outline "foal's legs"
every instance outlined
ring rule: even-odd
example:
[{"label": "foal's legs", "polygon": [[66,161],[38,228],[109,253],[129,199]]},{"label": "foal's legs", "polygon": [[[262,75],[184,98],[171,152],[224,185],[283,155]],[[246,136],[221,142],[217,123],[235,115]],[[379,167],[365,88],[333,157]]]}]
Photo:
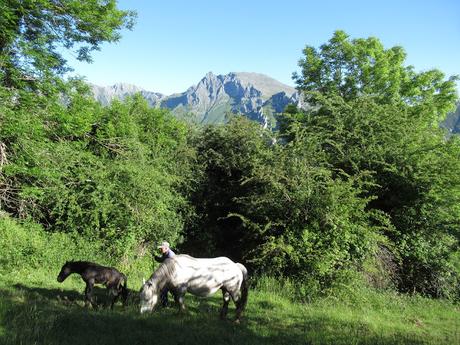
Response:
[{"label": "foal's legs", "polygon": [[90,291],[91,291],[89,283],[86,283],[85,292],[84,290],[85,300],[85,307],[88,307],[90,303]]},{"label": "foal's legs", "polygon": [[90,303],[94,308],[97,308],[97,304],[93,301],[92,296],[93,287],[94,283],[92,280],[86,282],[85,295],[85,307],[88,307]]},{"label": "foal's legs", "polygon": [[128,291],[127,287],[123,286],[121,286],[121,293],[123,306],[125,307],[127,303],[129,295],[129,291]]},{"label": "foal's legs", "polygon": [[110,308],[113,310],[113,307],[116,302],[120,296],[121,291],[113,288],[112,288],[110,289],[109,290],[109,295],[113,295]]},{"label": "foal's legs", "polygon": [[225,319],[227,315],[229,302],[230,300],[230,293],[223,287],[222,286],[223,300],[223,305],[220,313],[220,317],[221,319]]},{"label": "foal's legs", "polygon": [[117,302],[120,297],[121,297],[123,305],[123,307],[125,307],[127,302],[128,296],[128,292],[126,288],[122,286],[118,287],[120,288],[110,288],[109,291],[109,295],[113,295],[113,297],[111,303],[111,309],[113,309],[114,304]]}]

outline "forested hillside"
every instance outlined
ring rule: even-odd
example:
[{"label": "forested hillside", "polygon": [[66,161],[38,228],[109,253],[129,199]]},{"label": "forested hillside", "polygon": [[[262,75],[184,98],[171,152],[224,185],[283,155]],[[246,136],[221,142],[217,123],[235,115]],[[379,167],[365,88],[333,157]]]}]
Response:
[{"label": "forested hillside", "polygon": [[62,75],[68,68],[56,45],[75,50],[80,59],[90,61],[90,53],[102,43],[118,40],[120,29],[132,26],[133,13],[116,9],[115,1],[2,1],[0,43],[0,270],[3,274],[46,266],[56,269],[67,259],[100,260],[134,270],[149,261],[159,241],[168,240],[177,251],[204,258],[225,255],[248,266],[252,277],[270,276],[295,282],[296,299],[305,302],[326,295],[332,289],[357,282],[370,288],[459,301],[460,297],[460,137],[447,135],[438,125],[454,109],[457,99],[454,80],[436,69],[419,73],[404,64],[406,55],[402,47],[385,48],[377,38],[351,39],[341,30],[319,48],[305,47],[295,79],[298,89],[313,107],[305,111],[290,105],[278,119],[279,131],[272,132],[243,117],[235,116],[225,125],[196,126],[176,119],[166,109],[152,109],[140,95],[103,106],[93,99],[89,87],[79,80],[65,80]]}]

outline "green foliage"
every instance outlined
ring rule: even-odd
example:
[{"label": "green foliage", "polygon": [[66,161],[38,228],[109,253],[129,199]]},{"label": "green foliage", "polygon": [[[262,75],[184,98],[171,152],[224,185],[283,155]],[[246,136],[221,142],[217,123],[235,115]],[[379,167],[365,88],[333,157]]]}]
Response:
[{"label": "green foliage", "polygon": [[197,148],[197,185],[191,197],[191,201],[197,211],[197,217],[187,232],[186,244],[183,249],[188,252],[200,256],[211,255],[209,256],[226,255],[240,261],[244,257],[247,246],[244,242],[245,230],[238,218],[230,215],[241,211],[235,199],[246,195],[251,187],[242,183],[244,177],[248,175],[258,160],[262,159],[269,150],[269,133],[265,131],[257,124],[244,117],[238,116],[232,118],[226,126],[208,126],[196,134],[192,144]]},{"label": "green foliage", "polygon": [[120,36],[119,31],[124,28],[132,28],[135,15],[132,11],[124,11],[117,9],[115,0],[94,0],[88,1],[66,0],[62,1],[38,0],[1,0],[0,5],[0,11],[2,15],[0,19],[0,75],[1,85],[21,89],[43,87],[48,81],[59,82],[55,77],[69,70],[65,60],[61,53],[62,49],[69,50],[76,55],[78,60],[91,62],[91,52],[100,49],[100,45],[104,42],[113,42],[119,40]]},{"label": "green foliage", "polygon": [[0,215],[0,249],[2,253],[0,260],[0,274],[14,271],[31,270],[58,270],[66,260],[76,259],[95,260],[105,263],[108,258],[103,259],[97,254],[100,248],[97,243],[92,244],[81,238],[69,236],[61,233],[50,234],[45,232],[42,227],[31,221],[27,221],[21,224],[4,215]]},{"label": "green foliage", "polygon": [[248,196],[238,199],[242,205],[240,217],[253,232],[246,235],[258,246],[248,249],[247,259],[255,263],[260,271],[277,275],[296,276],[307,281],[315,280],[322,286],[327,286],[341,270],[359,267],[360,263],[375,249],[379,238],[380,229],[385,227],[385,219],[380,220],[379,214],[367,210],[368,199],[361,197],[365,184],[365,176],[357,176],[353,178],[341,173],[337,174],[330,170],[316,138],[312,136],[302,136],[302,140],[298,140],[287,145],[275,147],[272,158],[257,166],[245,183],[264,186],[258,189],[252,189]]},{"label": "green foliage", "polygon": [[393,47],[389,49],[385,49],[380,41],[374,37],[363,39],[350,39],[344,31],[336,31],[328,43],[322,45],[319,50],[308,45],[303,51],[305,56],[298,62],[301,69],[301,74],[294,73],[294,77],[299,89],[308,93],[314,92],[308,95],[309,101],[315,103],[316,93],[326,96],[337,95],[348,101],[366,95],[374,97],[384,104],[393,103],[410,105],[416,114],[423,109],[429,109],[433,125],[446,117],[447,112],[453,110],[453,103],[457,97],[455,80],[459,78],[455,76],[444,81],[444,74],[438,70],[431,70],[419,73],[415,72],[412,66],[404,66],[406,54],[402,47]]},{"label": "green foliage", "polygon": [[50,233],[68,233],[94,242],[118,257],[127,256],[135,246],[166,238],[173,243],[180,241],[184,223],[192,212],[187,203],[192,167],[193,151],[187,145],[187,128],[173,119],[166,111],[149,109],[140,96],[123,104],[114,102],[110,107],[103,108],[93,100],[89,88],[78,80],[62,81],[61,76],[69,69],[61,53],[64,49],[72,51],[80,61],[91,62],[91,52],[98,49],[102,43],[118,41],[121,29],[132,27],[135,14],[131,11],[118,10],[115,0],[73,1],[25,1],[7,0],[0,3],[2,14],[0,21],[0,95],[3,101],[0,106],[0,208],[21,219],[29,219],[39,223]]},{"label": "green foliage", "polygon": [[321,292],[354,270],[363,271],[369,282],[383,288],[396,285],[403,291],[418,291],[434,296],[457,297],[459,274],[451,263],[451,254],[458,249],[459,201],[459,150],[457,138],[446,140],[442,131],[432,126],[433,109],[426,104],[422,106],[384,100],[380,95],[362,95],[347,99],[335,93],[323,95],[316,93],[315,107],[303,113],[290,108],[281,123],[279,144],[275,144],[269,134],[236,118],[224,127],[208,127],[197,138],[198,157],[204,173],[200,187],[192,199],[198,214],[198,225],[187,232],[186,251],[201,255],[227,255],[237,260],[243,260],[256,272],[300,278],[309,289]]},{"label": "green foliage", "polygon": [[203,171],[202,182],[192,198],[198,217],[197,227],[187,230],[185,250],[200,256],[213,255],[227,255],[238,261],[243,259],[255,272],[300,278],[304,283],[317,289],[322,289],[334,280],[339,271],[357,268],[377,247],[382,229],[388,226],[386,218],[380,213],[366,208],[370,200],[362,196],[368,177],[363,171],[362,176],[349,177],[345,174],[332,170],[317,136],[298,134],[303,138],[285,145],[274,144],[269,132],[243,118],[236,117],[225,126],[205,128],[196,140],[198,157]]},{"label": "green foliage", "polygon": [[451,253],[458,251],[460,216],[459,208],[460,196],[460,182],[458,172],[460,165],[458,138],[446,139],[438,125],[455,103],[456,95],[452,78],[445,82],[443,74],[436,70],[416,74],[412,68],[403,66],[405,54],[399,46],[386,51],[376,38],[354,40],[350,41],[344,32],[336,32],[333,38],[318,51],[308,46],[304,52],[306,57],[300,61],[302,76],[296,75],[297,83],[315,107],[307,112],[286,114],[282,134],[285,140],[297,143],[308,137],[317,137],[320,150],[331,170],[341,172],[353,178],[365,175],[366,186],[357,193],[370,201],[365,208],[384,216],[387,226],[382,228],[383,242],[392,251],[394,258],[398,263],[398,285],[402,291],[418,291],[434,296],[458,297],[459,285],[459,274],[450,261]]},{"label": "green foliage", "polygon": [[88,96],[82,96],[82,87],[77,82],[68,93],[65,104],[51,100],[44,108],[40,97],[31,101],[26,112],[24,108],[15,109],[14,105],[4,107],[5,111],[1,120],[5,125],[0,127],[0,142],[5,143],[8,164],[3,166],[2,180],[5,185],[1,199],[5,210],[19,217],[31,217],[45,226],[49,231],[82,234],[86,239],[101,240],[119,255],[133,243],[157,241],[167,238],[173,243],[179,241],[185,220],[190,212],[187,203],[186,196],[192,169],[190,165],[194,153],[187,147],[186,128],[163,110],[150,109],[141,97],[136,97],[125,103],[114,102],[110,107],[103,108]]}]

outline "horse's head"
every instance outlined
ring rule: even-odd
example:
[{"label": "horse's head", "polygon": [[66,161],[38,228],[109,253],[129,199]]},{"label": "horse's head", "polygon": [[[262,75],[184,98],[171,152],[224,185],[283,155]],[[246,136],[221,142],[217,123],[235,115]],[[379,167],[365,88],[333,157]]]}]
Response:
[{"label": "horse's head", "polygon": [[59,282],[63,282],[72,272],[69,262],[66,262],[61,269],[61,270],[57,277],[57,281]]},{"label": "horse's head", "polygon": [[140,291],[140,305],[141,307],[139,312],[144,313],[148,311],[152,311],[158,301],[158,295],[159,295],[155,285],[149,280],[149,281],[145,282],[144,280],[144,283]]}]

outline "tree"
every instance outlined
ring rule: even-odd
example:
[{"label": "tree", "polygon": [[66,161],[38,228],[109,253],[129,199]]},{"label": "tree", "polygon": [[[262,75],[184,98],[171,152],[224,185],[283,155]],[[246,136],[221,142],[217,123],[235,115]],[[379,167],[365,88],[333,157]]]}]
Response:
[{"label": "tree", "polygon": [[455,272],[451,259],[452,255],[458,248],[460,237],[460,215],[458,206],[460,202],[460,179],[457,172],[460,168],[459,141],[454,137],[447,139],[444,131],[439,128],[439,123],[454,106],[457,97],[454,83],[455,77],[445,80],[443,73],[437,70],[415,73],[412,67],[403,66],[405,54],[400,46],[385,50],[379,40],[374,38],[350,40],[345,33],[338,31],[328,43],[320,47],[319,51],[311,47],[304,49],[305,56],[299,63],[303,74],[294,76],[299,88],[315,107],[309,111],[287,115],[289,120],[283,134],[286,139],[297,142],[306,137],[317,137],[327,161],[338,178],[343,174],[353,177],[366,173],[368,177],[367,186],[359,193],[370,200],[367,208],[384,214],[391,223],[382,233],[399,264],[399,288],[404,291],[417,291],[436,296],[452,296],[459,288],[460,272]]},{"label": "tree", "polygon": [[126,28],[131,29],[134,23],[135,13],[131,11],[125,11],[117,9],[115,0],[90,0],[86,1],[74,0],[0,0],[0,7],[0,66],[0,85],[10,88],[35,88],[47,81],[53,80],[54,76],[61,76],[70,69],[61,53],[64,48],[76,54],[77,60],[91,62],[91,52],[100,48],[101,43],[117,41],[120,37],[120,30]]},{"label": "tree", "polygon": [[436,123],[445,118],[447,112],[453,110],[454,104],[457,97],[455,81],[458,77],[454,76],[445,81],[443,72],[435,69],[423,72],[416,73],[413,67],[404,65],[406,54],[402,47],[396,46],[386,50],[382,43],[376,38],[372,37],[365,39],[351,39],[344,31],[336,31],[327,44],[323,44],[319,50],[311,46],[306,46],[303,51],[304,57],[298,62],[302,74],[294,73],[293,77],[299,89],[307,94],[307,98],[314,103],[315,99],[314,93],[318,92],[324,96],[331,95],[337,95],[346,100],[351,100],[364,95],[375,96],[381,103],[401,103],[411,106],[416,114],[423,107],[429,107],[432,115],[431,121]]},{"label": "tree", "polygon": [[243,182],[250,174],[258,160],[262,159],[269,149],[269,132],[264,130],[260,125],[241,116],[235,116],[224,126],[207,126],[198,134],[194,141],[197,152],[197,158],[199,169],[199,183],[192,196],[192,201],[197,213],[196,223],[188,230],[184,248],[187,252],[201,256],[212,256],[225,255],[237,260],[242,260],[251,244],[245,241],[246,230],[239,218],[233,215],[242,211],[235,199],[247,196],[249,191],[258,187],[254,184],[248,185]]}]

